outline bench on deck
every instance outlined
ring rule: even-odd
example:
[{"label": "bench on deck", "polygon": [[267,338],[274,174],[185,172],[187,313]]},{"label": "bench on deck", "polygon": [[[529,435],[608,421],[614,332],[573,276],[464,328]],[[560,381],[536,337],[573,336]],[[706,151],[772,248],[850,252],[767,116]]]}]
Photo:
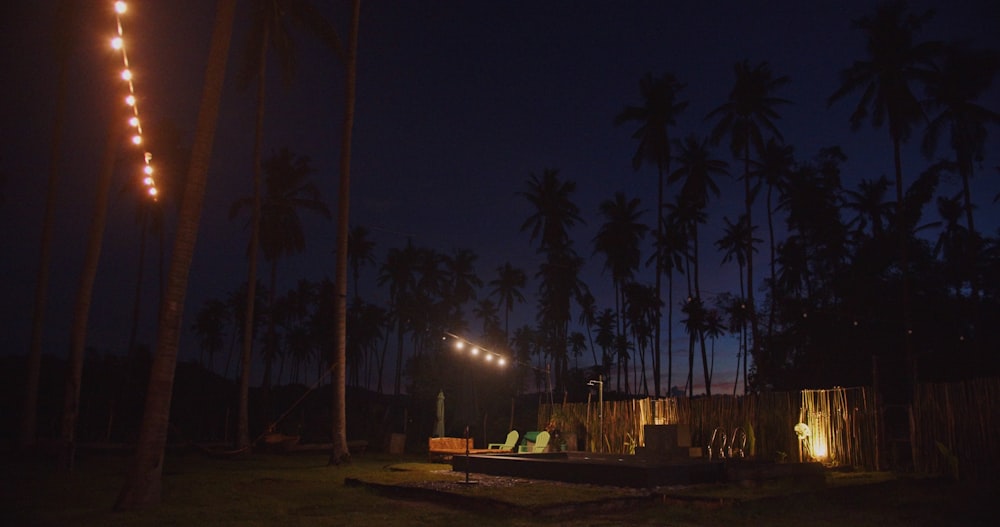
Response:
[{"label": "bench on deck", "polygon": [[487,453],[491,451],[490,449],[477,449],[473,448],[473,438],[445,437],[431,437],[428,441],[429,459],[439,458],[447,460],[456,455],[472,454]]}]

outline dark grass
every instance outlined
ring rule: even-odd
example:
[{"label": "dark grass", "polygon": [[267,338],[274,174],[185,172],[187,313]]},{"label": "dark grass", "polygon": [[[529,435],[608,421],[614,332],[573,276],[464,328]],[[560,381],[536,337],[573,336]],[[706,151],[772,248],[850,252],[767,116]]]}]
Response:
[{"label": "dark grass", "polygon": [[[74,472],[59,471],[46,461],[5,454],[0,462],[0,526],[192,526],[469,525],[486,527],[504,525],[600,526],[623,525],[748,525],[805,526],[864,525],[881,526],[995,525],[996,491],[991,486],[956,483],[941,479],[872,474],[828,474],[826,486],[806,488],[793,484],[771,483],[749,487],[714,485],[662,488],[642,493],[625,489],[517,479],[506,486],[480,485],[448,484],[465,479],[465,474],[452,472],[447,465],[423,463],[423,456],[362,455],[346,466],[330,467],[324,454],[258,455],[234,459],[214,459],[195,452],[170,452],[164,469],[164,504],[145,511],[114,513],[111,508],[124,480],[130,458],[118,455],[82,455]],[[391,492],[400,488],[432,489],[426,492]]]}]

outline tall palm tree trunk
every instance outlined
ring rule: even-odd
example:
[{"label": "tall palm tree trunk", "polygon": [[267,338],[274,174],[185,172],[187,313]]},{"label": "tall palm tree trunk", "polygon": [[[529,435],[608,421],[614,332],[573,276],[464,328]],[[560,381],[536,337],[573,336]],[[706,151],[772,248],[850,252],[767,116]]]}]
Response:
[{"label": "tall palm tree trunk", "polygon": [[[656,312],[655,316],[652,364],[654,379],[654,389],[655,397],[659,399],[661,392],[661,329],[662,309],[660,305],[661,301],[663,262],[662,252],[657,248],[655,263],[655,279],[654,283],[656,304],[655,306]],[[658,193],[656,217],[657,227],[657,240],[662,240],[664,235],[663,217],[664,201],[663,195],[664,189],[663,176],[664,172],[663,168],[658,166]],[[669,174],[669,164],[666,170]]]},{"label": "tall palm tree trunk", "polygon": [[913,395],[908,391],[916,389],[916,365],[914,360],[911,333],[911,319],[909,297],[909,282],[907,241],[908,231],[905,225],[906,215],[903,187],[903,179],[901,163],[901,148],[899,138],[892,134],[894,154],[895,174],[897,205],[896,218],[899,240],[901,283],[901,310],[903,326],[903,343],[905,362],[904,379],[907,384],[907,398]]},{"label": "tall palm tree trunk", "polygon": [[667,397],[671,396],[673,387],[672,382],[672,356],[673,326],[672,322],[673,308],[673,277],[671,273],[668,282],[668,299],[667,303],[668,307],[667,344],[667,367],[668,371],[667,376]]},{"label": "tall palm tree trunk", "polygon": [[243,325],[243,335],[238,394],[239,405],[237,419],[236,449],[245,449],[250,447],[249,429],[249,381],[251,373],[252,352],[254,340],[254,325],[258,259],[260,240],[260,226],[262,195],[262,166],[261,168],[266,77],[267,37],[268,28],[265,26],[260,52],[257,85],[255,133],[253,151],[253,201],[251,215],[251,236],[247,253],[248,265],[247,294]]},{"label": "tall palm tree trunk", "polygon": [[231,38],[236,0],[218,0],[201,102],[191,155],[189,172],[179,216],[167,285],[159,318],[157,346],[150,372],[149,385],[134,458],[128,475],[115,505],[115,510],[132,510],[154,506],[161,502],[163,464],[184,303],[190,268],[197,236],[212,148],[217,123],[224,77]]},{"label": "tall palm tree trunk", "polygon": [[118,146],[122,136],[123,119],[114,118],[110,124],[106,139],[107,142],[97,182],[95,198],[83,268],[81,273],[76,302],[74,307],[68,370],[65,384],[64,405],[61,427],[62,451],[62,466],[73,470],[75,457],[75,432],[78,421],[88,318],[101,251],[106,221],[110,190]]},{"label": "tall palm tree trunk", "polygon": [[140,225],[140,235],[139,252],[137,266],[137,275],[133,298],[132,317],[126,354],[131,355],[136,345],[139,319],[141,311],[142,289],[142,283],[144,279],[145,256],[148,236],[148,226],[144,220]]},{"label": "tall palm tree trunk", "polygon": [[[74,43],[70,40],[70,34],[67,30],[59,35],[57,55],[58,67],[53,125],[49,153],[49,172],[47,180],[47,190],[40,242],[40,253],[33,308],[30,343],[27,355],[25,393],[19,441],[21,448],[29,448],[35,446],[37,438],[37,412],[45,312],[47,303],[52,242],[56,208],[56,201],[61,169],[62,144],[65,126],[69,69],[69,53]],[[57,7],[59,22],[57,31],[74,16],[73,2],[63,1]]]},{"label": "tall palm tree trunk", "polygon": [[[711,396],[711,382],[709,370],[707,352],[705,342],[705,331],[699,327],[696,332],[698,340],[700,344],[700,350],[706,384],[706,395]],[[694,280],[695,294],[697,299],[701,300],[699,276],[699,268],[698,231],[697,226],[695,224],[693,238],[694,272]]]},{"label": "tall palm tree trunk", "polygon": [[[772,187],[769,185],[766,201],[768,229],[769,233],[770,281],[770,297],[771,304],[768,311],[767,336],[767,342],[770,343],[773,336],[773,329],[775,318],[775,311],[774,306],[777,289],[776,281],[776,253],[772,206]],[[752,239],[752,225],[750,235]]]},{"label": "tall palm tree trunk", "polygon": [[744,170],[745,210],[747,225],[751,233],[747,240],[746,254],[747,270],[747,298],[750,318],[752,349],[751,355],[756,361],[760,350],[759,332],[754,291],[753,248],[752,195],[750,181],[750,139],[749,132],[744,142]]},{"label": "tall palm tree trunk", "polygon": [[332,362],[333,371],[332,432],[333,447],[328,464],[341,464],[350,459],[346,436],[346,339],[347,251],[349,228],[350,180],[350,165],[356,91],[357,50],[360,10],[360,0],[353,0],[346,65],[344,111],[341,140],[340,179],[338,201],[338,249],[336,253],[335,346]]}]

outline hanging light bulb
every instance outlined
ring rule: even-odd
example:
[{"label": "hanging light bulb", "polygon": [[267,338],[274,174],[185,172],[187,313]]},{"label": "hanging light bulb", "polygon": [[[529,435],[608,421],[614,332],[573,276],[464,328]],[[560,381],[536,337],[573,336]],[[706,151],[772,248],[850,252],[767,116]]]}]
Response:
[{"label": "hanging light bulb", "polygon": [[[115,1],[113,5],[116,15],[116,35],[110,41],[112,48],[120,52],[123,68],[120,73],[121,79],[128,83],[128,93],[125,98],[125,103],[132,108],[132,114],[128,120],[128,124],[136,130],[131,139],[132,144],[137,145],[143,144],[142,131],[137,104],[137,99],[133,82],[134,76],[130,68],[129,60],[125,49],[124,32],[121,16],[127,12],[127,4],[123,1]],[[148,152],[144,152],[145,165],[143,169],[144,175],[142,179],[143,184],[148,188],[146,193],[155,199],[158,193],[153,175],[153,167],[149,165],[152,155]]]}]

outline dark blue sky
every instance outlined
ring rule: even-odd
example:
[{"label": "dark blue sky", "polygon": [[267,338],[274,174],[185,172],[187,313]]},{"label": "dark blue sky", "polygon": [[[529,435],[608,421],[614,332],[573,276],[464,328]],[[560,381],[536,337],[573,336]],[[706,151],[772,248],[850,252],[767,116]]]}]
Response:
[{"label": "dark blue sky", "polygon": [[[790,100],[777,125],[800,159],[812,157],[821,147],[839,145],[850,158],[844,166],[845,186],[892,172],[891,147],[885,129],[851,132],[847,118],[855,100],[853,96],[827,109],[826,99],[838,85],[838,73],[864,54],[864,37],[851,27],[851,20],[874,12],[875,1],[747,1],[693,2],[642,1],[366,2],[362,11],[351,222],[372,227],[379,254],[407,241],[446,252],[467,247],[479,254],[477,271],[488,282],[497,266],[508,260],[533,274],[538,260],[519,226],[529,212],[519,193],[529,175],[552,167],[579,185],[575,198],[587,223],[574,231],[577,252],[589,259],[584,273],[602,306],[611,307],[610,280],[590,243],[599,226],[598,204],[619,190],[642,199],[648,223],[655,204],[655,169],[631,169],[634,125],[613,126],[612,119],[627,104],[639,104],[638,80],[646,73],[672,72],[688,86],[681,96],[691,101],[674,134],[706,134],[711,128],[704,115],[727,99],[735,61],[769,62],[773,71],[792,80],[778,95]],[[6,292],[1,313],[6,354],[27,350],[53,108],[50,100],[55,70],[45,42],[54,1],[1,8],[4,85],[0,169],[6,176],[0,213],[0,272]],[[105,47],[113,21],[83,28],[84,42],[73,58],[72,94],[45,344],[47,353],[63,354],[68,347],[69,317],[85,242],[92,195],[118,65]],[[169,118],[186,130],[193,130],[211,20],[212,1],[178,0],[167,3],[135,2],[127,21],[143,111],[152,119]],[[188,327],[202,301],[234,289],[245,277],[243,222],[227,219],[232,199],[250,193],[253,93],[237,91],[228,78],[184,324]],[[298,39],[302,52],[296,84],[286,89],[276,80],[270,84],[265,150],[287,147],[312,159],[329,204],[335,204],[341,82],[339,67],[306,38]],[[127,197],[115,191],[91,320],[91,343],[103,350],[121,350],[127,338],[138,236]],[[993,1],[912,2],[915,10],[934,6],[938,12],[921,35],[928,39],[964,39],[999,49],[1000,6]],[[311,222],[306,255],[280,263],[287,281],[333,275],[334,222]],[[977,228],[996,230],[1000,213],[990,199],[1000,191],[1000,131],[993,129],[987,146],[991,156],[973,186],[978,206]],[[724,195],[711,206],[705,242],[717,240],[724,216],[735,220],[742,197],[737,181],[720,181]],[[703,288],[712,294],[738,290],[736,267],[719,267],[719,257],[705,255]],[[732,342],[720,342],[716,378],[725,383],[735,365]],[[909,181],[928,164],[911,144],[903,164]],[[153,341],[153,304],[148,304],[142,339]],[[534,314],[534,298],[514,311],[527,322]],[[235,66],[243,49],[241,27],[232,48]],[[335,2],[330,15],[344,28],[342,2]],[[675,369],[685,371],[686,350],[676,352]],[[145,288],[153,295],[156,269],[149,268]],[[995,86],[986,104],[997,110],[1000,92]],[[361,294],[380,301],[372,286]],[[187,339],[184,350],[195,353],[193,340]],[[930,208],[924,221],[938,219]],[[754,221],[764,218],[759,204]]]}]

